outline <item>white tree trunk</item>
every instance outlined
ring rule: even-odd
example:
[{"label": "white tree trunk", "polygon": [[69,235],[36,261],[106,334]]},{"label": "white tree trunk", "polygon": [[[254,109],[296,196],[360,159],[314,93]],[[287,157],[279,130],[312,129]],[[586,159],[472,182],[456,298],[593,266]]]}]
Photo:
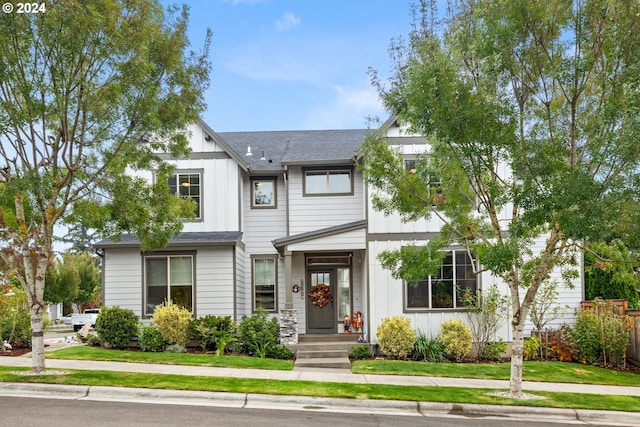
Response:
[{"label": "white tree trunk", "polygon": [[524,322],[519,319],[514,319],[512,330],[513,335],[512,338],[512,349],[510,373],[510,394],[515,397],[521,397],[522,395],[523,356],[524,336]]}]

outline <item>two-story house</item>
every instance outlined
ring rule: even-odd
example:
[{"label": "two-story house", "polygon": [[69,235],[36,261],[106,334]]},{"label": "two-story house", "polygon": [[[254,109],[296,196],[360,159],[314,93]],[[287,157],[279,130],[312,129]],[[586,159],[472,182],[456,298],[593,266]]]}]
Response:
[{"label": "two-story house", "polygon": [[[131,309],[144,320],[152,316],[155,306],[168,298],[191,309],[196,317],[207,315],[231,316],[235,321],[261,307],[275,315],[285,309],[297,309],[297,330],[300,334],[341,333],[344,316],[359,311],[364,315],[364,326],[375,343],[375,327],[387,316],[401,314],[410,317],[414,327],[436,335],[442,320],[465,316],[455,297],[455,284],[477,289],[495,284],[506,292],[506,287],[486,272],[476,277],[469,264],[466,252],[454,247],[445,259],[438,280],[428,277],[414,287],[395,279],[380,266],[377,256],[381,251],[399,247],[408,242],[421,244],[439,231],[441,224],[434,220],[403,223],[398,216],[386,216],[374,210],[369,200],[370,190],[356,166],[358,150],[368,130],[281,131],[216,133],[203,122],[192,125],[190,141],[192,151],[188,159],[168,159],[176,164],[176,175],[168,181],[173,192],[196,201],[196,218],[185,223],[183,231],[164,248],[149,253],[141,252],[139,243],[133,236],[125,235],[118,242],[107,238],[95,245],[103,254],[103,301],[106,306],[118,306]],[[405,155],[407,167],[427,148],[424,138],[407,135],[391,121],[383,126],[390,144],[398,146]],[[559,303],[579,307],[582,288],[579,282],[574,290],[563,290]],[[501,336],[508,341],[510,330],[505,326]],[[146,179],[155,180],[154,172],[147,172]]]}]

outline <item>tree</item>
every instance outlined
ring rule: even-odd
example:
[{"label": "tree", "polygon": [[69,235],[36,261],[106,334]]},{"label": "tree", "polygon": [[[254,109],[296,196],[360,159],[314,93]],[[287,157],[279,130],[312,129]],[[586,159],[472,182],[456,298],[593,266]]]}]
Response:
[{"label": "tree", "polygon": [[96,298],[96,293],[99,292],[101,284],[101,274],[100,270],[96,264],[95,257],[86,252],[82,253],[76,253],[68,252],[63,255],[62,259],[56,259],[47,271],[45,282],[47,285],[44,291],[44,301],[51,303],[69,303],[78,306],[85,304],[92,301]]},{"label": "tree", "polygon": [[[169,193],[166,178],[172,169],[155,156],[153,152],[167,152],[178,158],[188,153],[187,132],[189,124],[196,122],[204,107],[202,95],[208,84],[208,36],[202,52],[186,52],[189,44],[186,34],[188,11],[186,7],[165,9],[155,0],[62,0],[47,4],[45,14],[6,14],[0,22],[0,217],[0,255],[19,280],[28,297],[32,330],[33,370],[39,373],[45,369],[42,321],[46,270],[51,265],[55,225],[64,222],[98,230],[103,234],[116,235],[126,231],[136,233],[144,249],[162,246],[181,229],[181,218],[192,216],[192,205]],[[154,169],[156,176],[155,183],[149,184],[134,172]]]},{"label": "tree", "polygon": [[[400,154],[389,147],[380,133],[372,133],[363,146],[364,172],[367,180],[378,192],[373,201],[378,209],[401,213],[405,220],[436,216],[445,222],[439,237],[423,247],[411,247],[382,255],[383,264],[411,284],[437,267],[437,250],[448,244],[464,245],[474,257],[477,272],[490,271],[508,285],[511,305],[512,345],[510,394],[521,397],[524,326],[537,291],[553,269],[561,269],[565,280],[577,276],[576,249],[582,249],[609,234],[633,202],[637,210],[639,197],[640,129],[640,55],[640,3],[630,0],[552,0],[544,2],[485,1],[464,0],[450,3],[446,19],[439,19],[434,2],[422,1],[416,9],[414,29],[405,42],[393,42],[391,50],[395,73],[385,83],[374,70],[371,75],[386,107],[412,133],[422,135],[430,142],[430,152],[418,158],[415,171],[404,171]],[[439,177],[440,184],[435,192],[432,176]]]}]

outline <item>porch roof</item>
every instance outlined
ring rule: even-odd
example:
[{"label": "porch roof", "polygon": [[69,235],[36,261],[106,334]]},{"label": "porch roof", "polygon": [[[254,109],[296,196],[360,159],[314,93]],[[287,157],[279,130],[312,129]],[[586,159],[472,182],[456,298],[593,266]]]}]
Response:
[{"label": "porch roof", "polygon": [[[242,235],[241,231],[225,231],[223,232],[185,232],[171,239],[166,247],[207,246],[232,245],[239,242]],[[139,247],[141,243],[139,239],[133,234],[123,234],[117,238],[106,238],[94,244],[94,247],[98,249]]]},{"label": "porch roof", "polygon": [[362,229],[366,228],[368,220],[364,219],[347,223],[315,230],[294,235],[280,238],[273,240],[272,242],[275,248],[281,253],[283,253],[285,247],[289,245],[298,243],[305,242],[324,237],[332,236],[350,231]]}]

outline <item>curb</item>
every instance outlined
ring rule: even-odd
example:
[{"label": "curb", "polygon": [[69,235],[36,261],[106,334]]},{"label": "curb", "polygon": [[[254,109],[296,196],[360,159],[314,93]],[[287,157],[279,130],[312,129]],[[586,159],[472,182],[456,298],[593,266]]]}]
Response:
[{"label": "curb", "polygon": [[425,417],[435,414],[456,417],[497,417],[501,419],[524,420],[537,420],[625,426],[640,426],[640,413],[515,406],[398,401],[390,400],[364,400],[344,398],[333,398],[232,393],[118,387],[15,383],[3,383],[0,396],[18,396],[44,398],[104,401],[137,402],[141,403],[228,407],[243,409],[271,409],[342,413],[378,414]]}]

